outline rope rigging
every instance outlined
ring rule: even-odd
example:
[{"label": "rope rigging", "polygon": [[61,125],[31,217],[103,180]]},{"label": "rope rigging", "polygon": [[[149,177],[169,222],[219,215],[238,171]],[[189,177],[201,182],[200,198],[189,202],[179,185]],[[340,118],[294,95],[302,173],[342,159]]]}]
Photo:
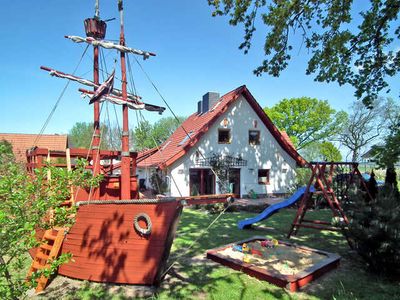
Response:
[{"label": "rope rigging", "polygon": [[[67,89],[71,81],[67,81],[62,91],[52,109],[42,127],[39,133],[36,137],[34,141],[33,145],[36,146],[42,135],[54,114],[57,108]],[[74,69],[72,74],[74,75],[78,69],[89,47],[89,45],[87,45],[84,50],[84,51],[81,56],[78,63]]]},{"label": "rope rigging", "polygon": [[163,278],[175,264],[179,262],[180,259],[189,253],[192,248],[209,230],[219,219],[227,210],[231,205],[232,203],[233,202],[229,201],[227,206],[224,209],[207,227],[201,231],[198,237],[192,241],[186,249],[175,257],[174,256],[175,261],[168,266],[164,271],[161,276],[161,278]]}]

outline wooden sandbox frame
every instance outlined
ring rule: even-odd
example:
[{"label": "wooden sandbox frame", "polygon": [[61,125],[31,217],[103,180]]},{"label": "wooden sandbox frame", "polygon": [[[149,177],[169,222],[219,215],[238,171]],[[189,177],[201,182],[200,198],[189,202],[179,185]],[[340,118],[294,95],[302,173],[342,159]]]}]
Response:
[{"label": "wooden sandbox frame", "polygon": [[285,242],[279,241],[279,244],[297,248],[305,252],[311,252],[326,256],[326,259],[294,275],[284,275],[274,270],[269,270],[265,268],[261,268],[253,265],[252,263],[248,263],[222,255],[219,252],[235,245],[257,241],[269,240],[267,238],[260,236],[255,236],[250,238],[213,249],[207,251],[207,258],[236,270],[243,272],[258,279],[267,281],[280,287],[289,289],[291,292],[295,292],[300,288],[306,285],[313,280],[314,280],[333,269],[339,266],[341,257],[336,254],[324,251],[296,245]]}]

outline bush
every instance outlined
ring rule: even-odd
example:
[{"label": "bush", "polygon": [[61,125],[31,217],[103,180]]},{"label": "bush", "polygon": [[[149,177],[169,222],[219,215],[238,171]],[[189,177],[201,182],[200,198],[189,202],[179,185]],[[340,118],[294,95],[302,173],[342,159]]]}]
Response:
[{"label": "bush", "polygon": [[167,191],[168,193],[168,183],[165,178],[166,177],[163,177],[162,173],[158,171],[154,171],[151,175],[150,179],[150,183],[152,187],[153,190],[160,194],[165,194]]},{"label": "bush", "polygon": [[209,204],[205,205],[205,209],[211,214],[218,214],[222,212],[228,205],[227,203],[216,203],[214,204]]},{"label": "bush", "polygon": [[370,269],[376,272],[388,274],[400,274],[400,195],[398,190],[385,186],[379,190],[376,199],[370,201],[366,197],[365,193],[359,190],[354,192],[350,195],[349,202],[345,205],[346,213],[350,220],[349,227],[345,229],[345,233],[353,247],[361,257],[363,257]]},{"label": "bush", "polygon": [[[71,210],[59,205],[70,197],[70,185],[84,187],[97,186],[102,177],[93,177],[91,173],[85,170],[86,162],[78,161],[76,170],[70,172],[65,169],[57,168],[50,166],[42,169],[36,170],[35,174],[28,174],[23,168],[12,161],[5,162],[5,157],[0,148],[0,158],[3,162],[0,166],[0,299],[20,299],[30,286],[25,281],[26,274],[23,269],[27,261],[28,250],[38,246],[38,242],[35,237],[35,229],[40,228],[46,229],[56,226],[62,226],[71,225],[74,220],[68,217],[74,213],[74,206]],[[57,266],[67,260],[68,256],[63,254],[52,262],[51,268],[47,270],[42,270],[32,275],[31,284],[35,285],[35,280],[41,273],[47,277],[56,271]],[[48,171],[51,171],[51,180],[48,180]],[[53,217],[49,217],[50,210],[54,212]]]},{"label": "bush", "polygon": [[298,188],[302,186],[306,186],[308,184],[311,177],[311,173],[312,173],[310,168],[297,168],[295,172],[296,172],[296,176],[295,183],[294,191],[298,189]]}]

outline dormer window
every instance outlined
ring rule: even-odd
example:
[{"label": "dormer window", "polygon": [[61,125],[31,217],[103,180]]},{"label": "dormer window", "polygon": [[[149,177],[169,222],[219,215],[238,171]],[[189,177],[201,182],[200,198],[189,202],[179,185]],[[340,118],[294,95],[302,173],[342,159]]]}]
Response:
[{"label": "dormer window", "polygon": [[249,144],[252,145],[259,145],[260,143],[260,131],[258,130],[249,130]]},{"label": "dormer window", "polygon": [[231,134],[230,129],[220,129],[222,128],[218,129],[218,143],[221,144],[227,144],[231,143]]}]

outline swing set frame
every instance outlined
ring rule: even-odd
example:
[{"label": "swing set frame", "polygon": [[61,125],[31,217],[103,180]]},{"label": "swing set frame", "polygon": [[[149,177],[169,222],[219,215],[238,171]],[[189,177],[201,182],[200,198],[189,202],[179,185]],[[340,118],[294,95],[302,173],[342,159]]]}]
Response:
[{"label": "swing set frame", "polygon": [[[288,234],[288,238],[296,234],[301,227],[321,230],[340,231],[341,228],[333,226],[330,222],[319,220],[305,219],[304,217],[311,205],[313,196],[322,195],[322,199],[326,201],[333,214],[333,216],[339,218],[340,221],[348,225],[349,221],[342,207],[341,202],[348,197],[348,190],[350,185],[358,178],[362,187],[367,193],[369,198],[372,199],[372,197],[363,178],[356,162],[310,162],[306,165],[311,169],[311,176],[299,205],[296,215],[292,223],[290,230]],[[341,195],[337,189],[337,185],[335,189],[334,179],[339,180],[341,187]],[[336,175],[336,178],[334,178],[335,173],[336,172],[348,169],[349,173]],[[314,187],[314,192],[310,191],[312,186]]]}]

